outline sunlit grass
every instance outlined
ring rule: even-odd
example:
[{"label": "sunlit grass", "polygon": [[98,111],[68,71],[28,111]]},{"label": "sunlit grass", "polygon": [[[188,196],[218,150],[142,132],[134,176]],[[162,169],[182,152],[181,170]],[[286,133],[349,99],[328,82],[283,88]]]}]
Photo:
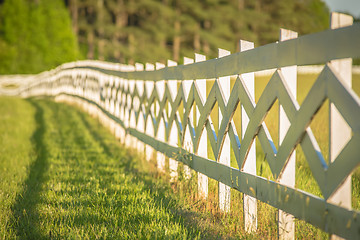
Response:
[{"label": "sunlit grass", "polygon": [[0,235],[0,239],[70,239],[95,239],[99,238],[122,239],[189,238],[194,239],[207,235],[197,227],[186,224],[182,216],[171,209],[181,209],[170,189],[158,182],[154,176],[142,171],[144,163],[137,156],[123,149],[112,135],[86,114],[64,104],[58,104],[48,100],[26,100],[2,98],[0,119],[1,125],[0,133],[2,146],[1,153]]},{"label": "sunlit grass", "polygon": [[16,201],[16,197],[24,190],[23,182],[26,178],[28,174],[28,169],[30,165],[36,157],[31,144],[33,132],[35,131],[35,121],[34,116],[35,112],[30,103],[20,99],[14,98],[6,98],[0,97],[0,168],[0,239],[12,239],[15,235],[15,231],[12,227],[13,217],[13,213],[11,207]]}]

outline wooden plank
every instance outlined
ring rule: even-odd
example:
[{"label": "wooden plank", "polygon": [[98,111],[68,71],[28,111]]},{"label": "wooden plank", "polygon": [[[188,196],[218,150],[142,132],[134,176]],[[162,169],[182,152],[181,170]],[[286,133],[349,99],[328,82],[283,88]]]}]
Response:
[{"label": "wooden plank", "polygon": [[[136,100],[133,96],[135,88],[136,81],[134,80],[128,80],[129,84],[128,93],[128,101],[129,119],[129,126],[132,128],[136,128],[136,116],[134,106],[136,104]],[[129,137],[130,141],[130,146],[131,148],[135,148],[137,146],[137,142],[136,138],[132,137]]]},{"label": "wooden plank", "polygon": [[[124,110],[125,112],[124,117],[124,121],[125,129],[129,128],[130,124],[130,110],[131,96],[129,96],[129,81],[125,79],[123,87],[124,95],[123,93],[124,103]],[[131,148],[132,146],[131,136],[126,132],[125,133],[125,145],[126,147]]]},{"label": "wooden plank", "polygon": [[[230,212],[230,202],[231,194],[230,187],[219,182],[219,205],[220,211],[225,212]],[[228,166],[230,166],[230,139],[228,135],[229,134],[225,134],[222,147],[221,152],[218,158],[218,162]],[[223,100],[226,107],[230,94],[230,76],[225,77],[221,77],[216,79],[217,83],[223,94],[224,99]],[[222,49],[218,49],[218,57],[221,58],[230,55],[229,51]],[[219,109],[218,116],[219,130],[223,119],[223,114],[220,107],[219,101],[218,99]],[[225,122],[228,119],[224,119]]]},{"label": "wooden plank", "polygon": [[[245,231],[249,233],[251,232],[255,232],[257,228],[257,200],[254,198],[245,194],[243,196],[243,209],[244,219]],[[247,173],[251,174],[256,175],[256,155],[255,140],[251,146],[244,165],[243,166],[242,170]],[[252,100],[255,102],[255,80],[254,73],[248,73],[240,75],[243,80],[245,86]],[[249,122],[249,118],[243,106],[241,108],[241,137],[243,140],[246,130],[247,126]],[[244,52],[254,48],[254,43],[242,40],[240,40],[239,44],[239,48],[240,52]],[[238,167],[241,168],[241,166]]]},{"label": "wooden plank", "polygon": [[[208,177],[201,173],[198,173],[198,193],[201,198],[206,199],[208,196]],[[197,155],[206,158],[208,157],[207,138],[207,133],[205,129],[204,131],[202,131],[197,149]],[[207,96],[205,95],[207,94],[206,89],[206,79],[199,79],[194,81],[194,85],[197,92],[198,93],[201,100],[201,104],[204,105],[206,101]],[[197,128],[203,126],[199,126],[199,121],[201,114],[200,109],[199,111],[199,107],[197,104],[196,111],[196,122]],[[195,62],[199,62],[206,61],[206,56],[199,54],[195,54]]]},{"label": "wooden plank", "polygon": [[[145,117],[146,124],[145,126],[145,130],[146,134],[152,137],[154,137],[154,129],[153,120],[151,114],[146,116]],[[152,104],[150,108],[151,113],[154,114],[154,105],[150,102],[148,101],[154,89],[154,82],[150,81],[146,81],[148,82],[145,82],[146,92],[147,104]],[[154,152],[153,148],[149,145],[146,145],[145,148],[145,155],[147,160],[149,161],[153,158]],[[145,67],[146,71],[151,71],[155,70],[154,65],[152,64],[146,63]]]},{"label": "wooden plank", "polygon": [[[125,121],[125,111],[126,113],[125,106],[126,102],[125,98],[124,87],[124,82],[127,80],[119,78],[121,79],[120,80],[119,87],[121,92],[120,95],[121,106],[120,107],[120,121],[121,119],[124,123]],[[120,137],[121,135],[120,142],[123,144],[125,144],[125,137],[126,133],[125,132],[125,128],[122,128],[121,130]]]},{"label": "wooden plank", "polygon": [[[176,147],[179,147],[178,134],[176,123],[174,120],[173,122],[169,122],[170,132],[168,140],[169,145]],[[178,171],[177,173],[178,167],[178,161],[176,161],[173,157],[169,157],[169,161],[170,181],[172,181],[173,182],[177,180],[178,176]],[[167,81],[167,86],[170,92],[171,97],[171,101],[174,102],[176,98],[178,91],[177,93],[178,84],[176,80],[171,80]],[[167,62],[167,66],[170,67],[177,66],[177,63],[173,61],[169,60]],[[172,109],[172,103],[171,105],[169,101],[168,108],[169,113],[171,113],[173,111],[177,111],[177,109]],[[169,118],[170,118],[170,114],[169,114]]]},{"label": "wooden plank", "polygon": [[[193,152],[193,148],[192,135],[190,131],[193,129],[190,129],[194,122],[193,117],[193,108],[191,105],[189,112],[189,118],[183,120],[182,124],[185,125],[184,131],[183,136],[184,134],[184,139],[182,145],[186,150],[192,153]],[[188,100],[190,92],[192,84],[193,84],[193,80],[185,80],[181,82],[181,83],[185,98]],[[188,179],[191,177],[191,172],[190,168],[186,165],[184,165],[184,177]],[[194,63],[194,59],[184,57],[184,65],[186,65]],[[187,102],[183,104],[184,108],[184,114],[186,109],[188,107],[189,107]],[[188,121],[187,122],[186,126],[184,121]]]},{"label": "wooden plank", "polygon": [[[156,135],[156,139],[160,141],[165,142],[165,121],[163,117],[161,117],[163,113],[162,114],[161,109],[158,102],[157,101],[156,110],[157,112],[158,110],[159,119],[157,131]],[[155,83],[155,87],[158,94],[158,101],[161,102],[165,96],[165,82],[163,79],[162,81],[158,81]],[[165,172],[165,167],[166,161],[165,156],[163,153],[158,151],[157,154],[157,166],[158,168],[161,172]],[[165,67],[165,65],[160,63],[156,63],[156,71]]]},{"label": "wooden plank", "polygon": [[[144,93],[145,95],[144,86],[144,81],[139,80],[137,81],[136,82],[136,88],[139,94],[140,98],[140,99],[138,99],[140,107],[138,113],[137,130],[140,132],[144,132],[145,130],[145,123],[144,114],[142,111],[142,109],[143,103],[139,102],[141,101],[141,96],[143,96]],[[145,147],[142,141],[138,141],[137,144],[137,150],[141,156],[144,155]],[[144,69],[144,65],[139,63],[135,63],[135,67],[136,71],[143,71]]]},{"label": "wooden plank", "polygon": [[[278,214],[278,233],[279,239],[295,239],[295,227],[294,216],[279,209]],[[278,178],[279,182],[287,186],[291,187],[295,187],[295,177],[296,155],[295,151],[293,151],[287,162],[286,166],[284,167],[280,177]],[[278,69],[280,70],[284,81],[287,87],[288,93],[292,95],[294,100],[296,99],[297,91],[297,66],[289,66]],[[282,144],[286,134],[291,124],[279,100],[279,147]],[[298,37],[298,33],[288,30],[284,29],[280,29],[279,41],[287,41]]]},{"label": "wooden plank", "polygon": [[[330,99],[329,104],[329,130],[330,134],[329,138],[329,157],[331,164],[335,161],[337,157],[344,147],[345,144],[350,140],[352,135],[351,130],[344,120],[339,112],[335,106]],[[347,208],[351,208],[351,175],[349,175],[333,195],[329,198],[329,202],[331,202]],[[340,77],[343,84],[350,88],[352,87],[352,58],[346,58],[339,60],[332,61],[330,63]],[[353,24],[353,18],[349,15],[333,12],[330,18],[330,28],[333,29],[349,26]],[[331,239],[343,239],[332,234]],[[342,44],[339,40],[338,45]]]}]

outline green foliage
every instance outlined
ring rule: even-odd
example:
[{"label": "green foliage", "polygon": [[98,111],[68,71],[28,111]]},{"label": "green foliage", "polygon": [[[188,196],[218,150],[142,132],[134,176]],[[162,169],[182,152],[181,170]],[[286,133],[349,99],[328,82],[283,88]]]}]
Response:
[{"label": "green foliage", "polygon": [[[50,1],[42,0],[5,0],[0,6],[0,47],[7,50],[0,52],[0,74],[9,73],[34,73],[52,68],[64,62],[72,61],[80,58],[80,52],[89,59],[96,59],[134,64],[135,61],[144,62],[153,62],[157,61],[165,63],[168,58],[179,62],[185,56],[192,57],[195,52],[204,54],[209,58],[217,58],[217,49],[221,48],[236,52],[238,48],[238,41],[242,39],[255,42],[256,46],[266,44],[278,40],[278,33],[280,27],[297,31],[300,35],[323,30],[328,28],[329,12],[325,4],[320,0],[297,0],[293,1],[283,0],[232,0],[228,1],[216,0],[75,0],[54,0]],[[69,17],[69,11],[71,16],[72,22]]]},{"label": "green foliage", "polygon": [[0,53],[0,74],[21,73],[35,73],[53,68],[62,63],[72,61],[79,57],[76,37],[74,35],[71,28],[71,20],[63,2],[59,0],[46,1],[46,0],[29,1],[25,0],[5,0],[1,6],[0,23],[0,45],[1,49],[7,49]]},{"label": "green foliage", "polygon": [[325,4],[320,0],[297,0],[293,1],[283,0],[232,0],[228,1],[216,0],[92,0],[69,0],[68,5],[73,17],[73,26],[78,35],[79,42],[83,52],[89,58],[133,63],[137,61],[144,62],[153,62],[157,61],[164,62],[170,58],[178,62],[183,56],[193,57],[194,52],[203,53],[209,58],[217,58],[217,48],[223,48],[235,52],[238,48],[237,44],[240,39],[252,41],[259,45],[277,41],[280,27],[299,32],[300,35],[323,30],[328,28],[329,12]]}]

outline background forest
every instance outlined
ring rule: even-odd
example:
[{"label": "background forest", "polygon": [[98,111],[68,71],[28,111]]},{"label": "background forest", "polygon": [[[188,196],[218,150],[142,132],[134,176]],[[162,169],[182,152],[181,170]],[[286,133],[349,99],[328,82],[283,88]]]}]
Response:
[{"label": "background forest", "polygon": [[237,51],[238,40],[242,39],[255,42],[256,46],[263,45],[277,40],[280,27],[297,31],[301,35],[327,29],[329,25],[329,11],[326,5],[320,0],[193,0],[33,0],[0,0],[0,74],[17,73],[35,73],[52,68],[62,63],[79,59],[96,59],[123,63],[146,62],[165,62],[168,58],[181,62],[183,56],[192,57],[194,52],[203,53],[209,58],[216,58],[217,48],[223,48],[233,52]]}]

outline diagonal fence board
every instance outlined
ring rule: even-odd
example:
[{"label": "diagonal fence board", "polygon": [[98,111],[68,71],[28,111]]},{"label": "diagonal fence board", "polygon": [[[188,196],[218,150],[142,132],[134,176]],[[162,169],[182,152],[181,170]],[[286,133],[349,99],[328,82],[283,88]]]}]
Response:
[{"label": "diagonal fence board", "polygon": [[[360,57],[360,43],[342,36],[360,37],[360,24],[348,27],[304,36],[229,55],[223,54],[217,59],[202,61],[185,59],[186,65],[176,66],[175,62],[169,62],[167,67],[160,65],[146,64],[144,72],[144,66],[138,64],[134,67],[122,65],[111,66],[95,64],[66,64],[52,71],[40,74],[36,80],[23,88],[20,93],[23,97],[41,95],[60,96],[80,99],[85,102],[86,109],[93,114],[99,114],[96,109],[100,109],[101,121],[111,129],[128,146],[135,146],[150,159],[156,151],[159,168],[165,171],[165,155],[169,158],[169,165],[173,173],[173,178],[177,178],[177,165],[172,161],[176,160],[185,163],[185,173],[189,178],[191,173],[187,166],[202,174],[199,178],[210,177],[218,181],[228,194],[230,187],[239,190],[247,196],[258,199],[308,222],[328,232],[347,238],[360,237],[359,211],[349,210],[329,203],[328,199],[359,164],[360,145],[360,100],[351,88],[343,84],[342,76],[338,75],[331,64],[326,64],[300,107],[284,78],[283,69],[275,71],[259,100],[256,104],[253,95],[249,88],[248,79],[244,73],[276,67],[287,67],[299,64],[310,64],[351,57]],[[351,129],[352,133],[351,139],[330,165],[326,163],[310,127],[311,120],[327,99],[332,102]],[[294,149],[300,144],[311,171],[324,197],[320,198],[280,182]],[[263,120],[277,99],[290,125],[282,136],[282,141],[277,149]],[[259,140],[274,178],[275,182],[256,176],[256,171],[249,172],[247,166],[256,137]],[[242,115],[247,116],[247,123],[239,136],[233,118],[234,112],[239,105],[242,109]],[[239,169],[231,168],[228,155],[226,161],[222,160],[224,152],[229,152],[232,147]],[[204,144],[203,136],[206,136],[215,159],[208,159],[202,148]],[[216,134],[211,113],[217,103],[219,110],[218,132]],[[204,94],[204,83],[208,78],[217,79],[208,95]],[[206,178],[203,183],[199,183],[203,197],[207,195]],[[235,84],[230,89],[228,76],[236,75]],[[227,211],[231,208],[225,204],[228,198],[224,197],[223,210]],[[346,45],[332,50],[335,43],[339,47],[339,42]]]}]

